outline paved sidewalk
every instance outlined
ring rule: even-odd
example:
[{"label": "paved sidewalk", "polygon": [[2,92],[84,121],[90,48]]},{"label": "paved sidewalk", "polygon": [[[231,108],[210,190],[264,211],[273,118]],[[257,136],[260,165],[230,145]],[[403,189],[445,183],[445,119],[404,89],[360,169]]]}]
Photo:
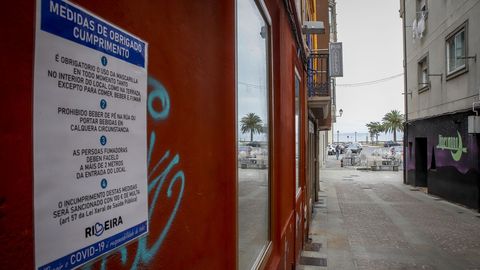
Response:
[{"label": "paved sidewalk", "polygon": [[480,215],[476,212],[439,199],[402,183],[402,172],[374,172],[340,168],[336,161],[332,160],[328,163],[329,168],[321,170],[321,183],[320,202],[316,205],[310,233],[311,241],[323,245],[318,252],[304,251],[303,256],[327,258],[327,267],[309,266],[300,265],[297,269],[353,269],[370,270],[401,269],[443,269],[447,270],[464,269],[480,269]]}]

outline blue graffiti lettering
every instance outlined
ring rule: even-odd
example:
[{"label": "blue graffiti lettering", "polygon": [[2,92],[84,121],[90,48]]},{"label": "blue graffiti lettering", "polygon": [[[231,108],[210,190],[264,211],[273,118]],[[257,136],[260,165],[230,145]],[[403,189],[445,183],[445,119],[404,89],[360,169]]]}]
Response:
[{"label": "blue graffiti lettering", "polygon": [[[167,91],[163,85],[152,77],[148,77],[148,85],[154,89],[149,93],[147,103],[148,111],[151,117],[156,121],[161,120],[167,119],[169,114],[170,108],[170,99]],[[153,105],[156,99],[159,99],[160,102],[162,106],[161,112],[156,110]]]},{"label": "blue graffiti lettering", "polygon": [[[182,169],[173,172],[174,168],[180,163],[180,158],[179,154],[175,154],[168,163],[158,175],[154,177],[157,171],[165,162],[170,156],[170,150],[166,150],[164,154],[151,169],[150,165],[152,164],[152,154],[156,145],[156,132],[152,131],[149,137],[149,144],[147,160],[148,166],[151,170],[148,176],[148,192],[150,200],[149,207],[149,223],[151,223],[153,214],[155,210],[164,184],[167,180],[170,182],[166,191],[167,200],[173,197],[173,189],[176,184],[179,188],[174,206],[168,219],[164,227],[158,236],[150,235],[139,239],[134,259],[130,267],[131,270],[136,270],[139,265],[146,265],[153,259],[158,252],[170,229],[175,218],[183,197],[185,182],[185,175]],[[168,93],[164,86],[159,82],[150,76],[147,83],[152,89],[148,95],[147,104],[148,113],[153,120],[158,121],[164,120],[168,118],[170,110],[170,101]],[[125,246],[118,250],[121,256],[121,261],[122,265],[127,266],[128,250]],[[109,257],[104,256],[100,264],[100,270],[106,270]],[[156,110],[153,105],[155,99],[159,100],[162,106],[161,110]],[[89,263],[82,268],[85,270],[91,270],[93,264]],[[146,246],[148,241],[153,241],[150,247]],[[171,173],[172,177],[168,178]]]}]

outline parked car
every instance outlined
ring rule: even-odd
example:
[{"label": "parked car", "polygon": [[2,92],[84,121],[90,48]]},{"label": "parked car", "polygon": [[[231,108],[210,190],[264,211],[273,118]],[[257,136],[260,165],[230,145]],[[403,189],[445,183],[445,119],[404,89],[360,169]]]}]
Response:
[{"label": "parked car", "polygon": [[392,141],[388,141],[384,143],[384,147],[400,146],[401,146],[401,144],[397,142]]},{"label": "parked car", "polygon": [[348,151],[349,150],[353,153],[360,153],[362,149],[362,145],[359,143],[353,143],[348,147]]},{"label": "parked car", "polygon": [[256,147],[261,147],[261,143],[256,141],[252,141],[254,142],[250,142],[246,144],[247,146]]}]

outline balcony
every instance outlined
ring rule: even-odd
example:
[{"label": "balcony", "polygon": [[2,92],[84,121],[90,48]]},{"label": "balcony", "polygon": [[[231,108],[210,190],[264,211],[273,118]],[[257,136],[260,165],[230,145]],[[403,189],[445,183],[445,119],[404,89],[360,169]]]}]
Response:
[{"label": "balcony", "polygon": [[318,121],[321,130],[328,130],[331,126],[331,87],[329,73],[329,56],[328,51],[313,51],[308,58],[307,79],[308,106],[314,116]]}]

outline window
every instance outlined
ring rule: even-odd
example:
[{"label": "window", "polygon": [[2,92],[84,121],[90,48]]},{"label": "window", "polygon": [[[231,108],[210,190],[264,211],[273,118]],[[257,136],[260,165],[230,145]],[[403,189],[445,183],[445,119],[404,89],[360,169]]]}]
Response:
[{"label": "window", "polygon": [[420,39],[424,37],[426,32],[427,26],[428,10],[427,5],[427,1],[425,0],[416,0],[416,14],[415,19],[412,26],[413,36],[414,39],[418,38]]},{"label": "window", "polygon": [[300,104],[300,76],[298,73],[297,69],[295,67],[295,167],[296,171],[295,180],[296,185],[295,185],[297,192],[300,188],[300,177],[299,173],[300,159],[300,142],[301,116],[300,111],[301,113]]},{"label": "window", "polygon": [[418,86],[419,92],[425,91],[429,89],[430,88],[429,71],[428,60],[428,56],[424,56],[418,63]]},{"label": "window", "polygon": [[446,38],[446,49],[447,71],[447,79],[453,75],[456,75],[463,72],[463,71],[467,71],[466,60],[467,53],[466,38],[466,30],[467,26],[465,22],[461,27],[457,29]]},{"label": "window", "polygon": [[270,60],[270,29],[269,20],[260,3],[254,0],[242,0],[236,2],[237,9],[236,40],[237,58],[236,62],[237,68],[237,157],[238,203],[237,213],[238,219],[238,269],[249,269],[254,268],[260,263],[270,243],[270,148],[270,107],[271,101],[270,68],[269,64]]},{"label": "window", "polygon": [[416,3],[416,16],[417,20],[423,19],[426,20],[427,18],[428,13],[427,0],[417,0]]}]

